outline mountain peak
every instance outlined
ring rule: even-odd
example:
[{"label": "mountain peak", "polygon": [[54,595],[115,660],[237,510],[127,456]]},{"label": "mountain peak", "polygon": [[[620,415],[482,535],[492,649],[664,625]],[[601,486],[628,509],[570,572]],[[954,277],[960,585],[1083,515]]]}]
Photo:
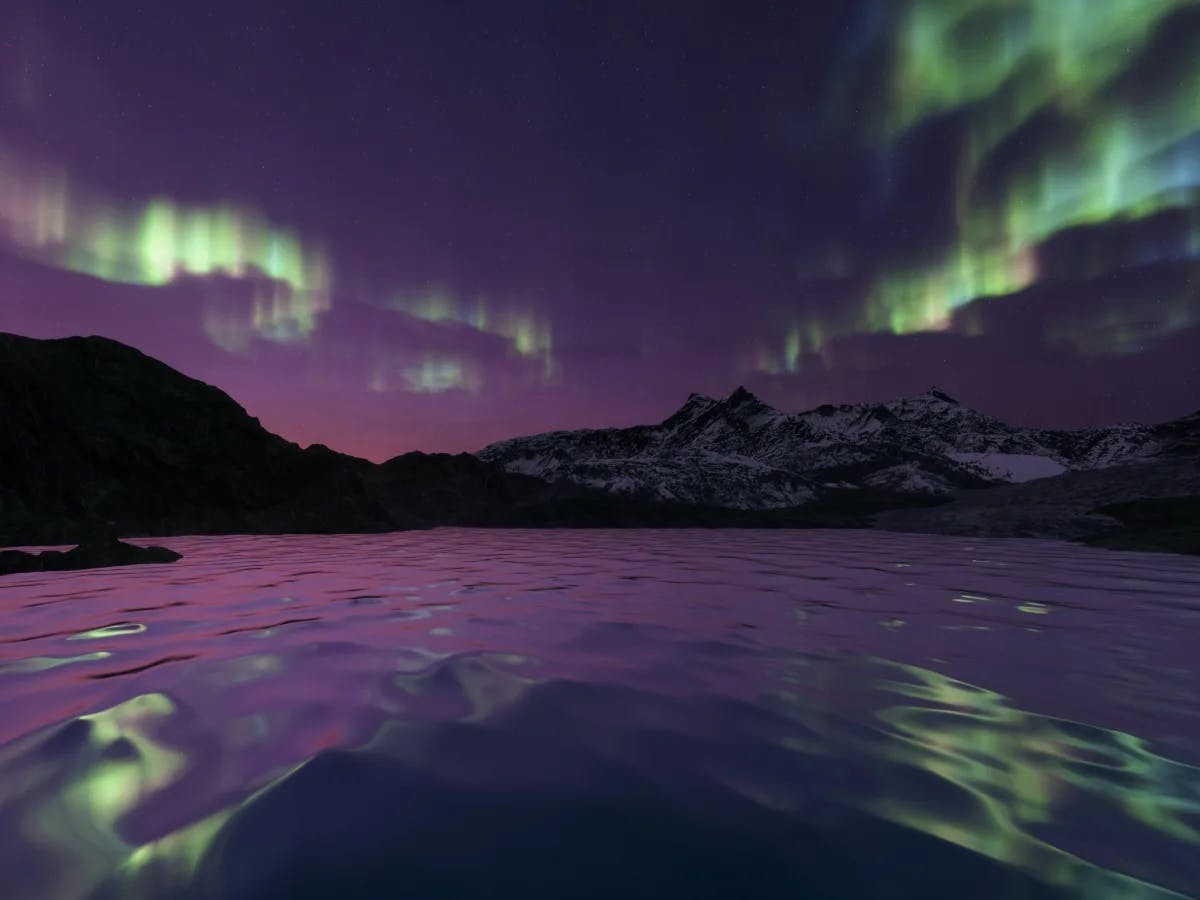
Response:
[{"label": "mountain peak", "polygon": [[762,404],[762,401],[755,395],[743,386],[739,386],[725,399],[728,404],[734,406],[750,403]]},{"label": "mountain peak", "polygon": [[664,421],[663,425],[677,425],[685,421],[689,421],[715,405],[717,401],[707,395],[691,392],[683,405]]},{"label": "mountain peak", "polygon": [[953,405],[960,405],[956,399],[946,393],[936,386],[931,386],[930,388],[918,396],[918,399],[932,399]]},{"label": "mountain peak", "polygon": [[720,403],[723,415],[754,427],[762,425],[769,421],[777,420],[783,413],[763,401],[743,386],[739,387]]},{"label": "mountain peak", "polygon": [[701,409],[714,405],[717,401],[713,398],[707,395],[693,392],[689,394],[688,398],[678,411],[681,412],[686,410]]}]

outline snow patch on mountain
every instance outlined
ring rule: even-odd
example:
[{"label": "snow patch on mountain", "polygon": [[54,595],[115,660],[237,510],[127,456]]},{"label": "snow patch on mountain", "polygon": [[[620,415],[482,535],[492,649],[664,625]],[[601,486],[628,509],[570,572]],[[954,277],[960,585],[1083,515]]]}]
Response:
[{"label": "snow patch on mountain", "polygon": [[1066,469],[1065,464],[1049,457],[1029,454],[997,453],[951,452],[949,456],[957,461],[976,465],[997,480],[1013,483],[1019,483],[1062,474]]}]

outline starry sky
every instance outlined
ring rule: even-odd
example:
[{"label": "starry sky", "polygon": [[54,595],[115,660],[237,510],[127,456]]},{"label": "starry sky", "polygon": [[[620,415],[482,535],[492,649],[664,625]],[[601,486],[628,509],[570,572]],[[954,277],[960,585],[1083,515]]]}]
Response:
[{"label": "starry sky", "polygon": [[741,383],[781,409],[893,398],[937,385],[967,403],[1018,424],[1075,425],[1170,418],[1200,408],[1200,10],[1198,0],[869,0],[823,3],[696,0],[320,3],[82,3],[0,0],[0,330],[44,337],[97,333],[124,341],[228,392],[274,432],[379,460],[407,450],[475,450],[496,439],[534,431],[661,421],[694,391],[722,396]]}]

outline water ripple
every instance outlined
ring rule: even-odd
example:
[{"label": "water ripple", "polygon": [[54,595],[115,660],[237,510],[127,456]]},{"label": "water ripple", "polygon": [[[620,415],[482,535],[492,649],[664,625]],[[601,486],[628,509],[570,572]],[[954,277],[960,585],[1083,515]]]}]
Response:
[{"label": "water ripple", "polygon": [[1200,893],[1200,678],[1194,646],[1200,601],[1200,561],[1036,542],[837,532],[605,531],[443,531],[391,535],[197,538],[170,541],[185,557],[171,566],[28,575],[0,580],[0,863],[7,898],[108,898],[476,896],[485,890],[535,896],[708,896],[1156,898]]}]

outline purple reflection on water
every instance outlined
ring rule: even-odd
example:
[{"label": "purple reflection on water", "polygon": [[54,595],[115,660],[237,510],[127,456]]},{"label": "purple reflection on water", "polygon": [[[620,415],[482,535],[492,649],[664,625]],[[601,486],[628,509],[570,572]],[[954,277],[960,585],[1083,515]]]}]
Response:
[{"label": "purple reflection on water", "polygon": [[[770,847],[773,830],[831,844],[814,859],[796,857],[791,836],[765,861],[728,836],[716,842],[732,860],[704,882],[765,897],[786,879],[809,878],[823,896],[893,896],[907,869],[870,880],[823,860],[919,841],[910,861],[1037,896],[1166,896],[1200,884],[1200,682],[1193,648],[1200,617],[1200,562],[1178,557],[1114,553],[1053,543],[839,532],[438,530],[380,536],[183,538],[164,541],[185,558],[171,565],[5,577],[0,582],[0,865],[20,897],[148,896],[264,896],[300,890],[287,873],[328,850],[304,884],[348,867],[336,835],[292,831],[297,816],[328,817],[360,789],[365,803],[394,789],[444,811],[498,792],[497,810],[548,796],[607,803],[633,821],[713,822],[726,835],[756,835],[749,847]],[[417,800],[400,819],[346,815],[397,852],[419,820],[422,834],[473,834],[464,817],[427,819]],[[485,863],[521,853],[467,847],[464,858],[529,893],[587,889],[540,863],[534,876]],[[351,843],[376,887],[391,877],[360,835]],[[505,812],[495,828],[546,842]],[[646,887],[658,877],[648,861],[626,875]],[[268,852],[254,842],[290,822]],[[324,796],[329,779],[359,787]],[[558,805],[529,821],[560,821]],[[645,791],[666,793],[643,810]],[[604,830],[581,841],[596,850]]]}]

